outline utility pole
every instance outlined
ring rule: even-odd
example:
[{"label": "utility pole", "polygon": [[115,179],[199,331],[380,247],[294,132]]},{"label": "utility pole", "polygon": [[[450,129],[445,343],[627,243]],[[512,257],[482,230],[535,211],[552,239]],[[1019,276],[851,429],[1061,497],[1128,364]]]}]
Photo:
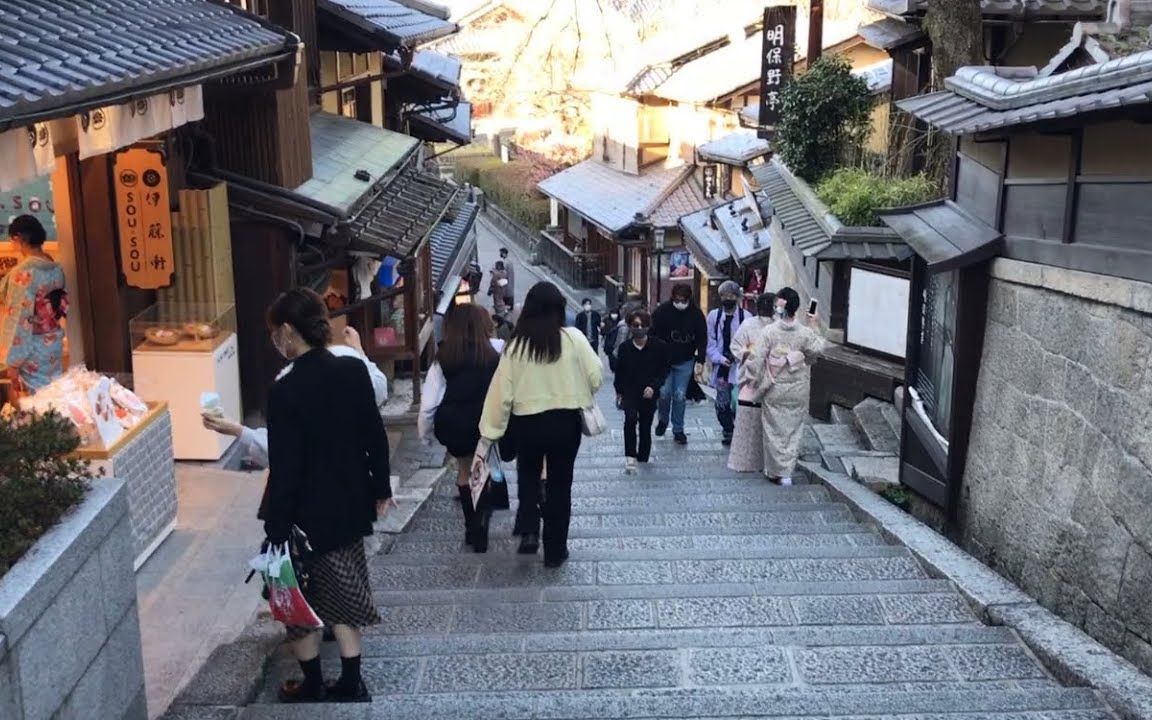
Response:
[{"label": "utility pole", "polygon": [[823,35],[823,22],[824,18],[823,5],[823,0],[810,0],[809,34],[808,39],[807,66],[809,70],[822,55]]}]

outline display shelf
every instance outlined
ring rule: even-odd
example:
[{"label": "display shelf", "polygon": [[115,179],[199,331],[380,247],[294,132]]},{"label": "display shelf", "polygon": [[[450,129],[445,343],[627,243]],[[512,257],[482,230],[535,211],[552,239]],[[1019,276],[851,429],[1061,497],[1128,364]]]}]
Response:
[{"label": "display shelf", "polygon": [[93,446],[81,447],[71,454],[80,460],[91,461],[108,460],[118,453],[121,449],[131,442],[159,417],[167,412],[168,406],[166,402],[154,402],[146,402],[150,410],[143,417],[138,424],[126,430],[120,438],[108,448],[104,448]]},{"label": "display shelf", "polygon": [[130,320],[129,327],[134,352],[214,352],[236,333],[236,313],[233,305],[223,305],[188,303],[157,303]]}]

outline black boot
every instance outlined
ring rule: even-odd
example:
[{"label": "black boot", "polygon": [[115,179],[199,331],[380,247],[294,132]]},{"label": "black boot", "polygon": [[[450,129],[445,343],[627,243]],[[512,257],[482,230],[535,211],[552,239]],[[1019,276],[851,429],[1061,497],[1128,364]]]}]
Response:
[{"label": "black boot", "polygon": [[466,487],[461,489],[458,499],[462,509],[465,529],[464,540],[466,545],[473,545],[474,534],[473,530],[474,526],[475,512],[470,489]]}]

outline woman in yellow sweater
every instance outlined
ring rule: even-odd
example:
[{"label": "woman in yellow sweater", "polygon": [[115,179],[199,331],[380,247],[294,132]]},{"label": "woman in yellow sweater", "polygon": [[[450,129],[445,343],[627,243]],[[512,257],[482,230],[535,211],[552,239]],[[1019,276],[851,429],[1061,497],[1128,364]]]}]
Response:
[{"label": "woman in yellow sweater", "polygon": [[542,469],[547,462],[547,490],[543,507],[544,565],[557,568],[568,558],[567,541],[571,510],[571,489],[574,465],[581,441],[581,409],[591,406],[603,379],[600,359],[580,331],[565,327],[565,300],[555,285],[542,281],[529,290],[511,340],[503,354],[487,394],[480,422],[481,441],[476,458],[486,457],[490,445],[508,434],[516,449],[519,505],[516,524],[521,534],[520,554],[536,554],[540,543]]}]

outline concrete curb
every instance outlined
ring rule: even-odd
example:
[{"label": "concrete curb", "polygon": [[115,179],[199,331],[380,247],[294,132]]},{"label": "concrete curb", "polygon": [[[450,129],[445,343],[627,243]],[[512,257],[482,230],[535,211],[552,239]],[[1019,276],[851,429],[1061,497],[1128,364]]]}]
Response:
[{"label": "concrete curb", "polygon": [[848,504],[860,519],[877,527],[888,540],[904,546],[922,563],[931,576],[950,580],[988,624],[1011,628],[1056,677],[1067,685],[1096,689],[1123,720],[1152,720],[1152,680],[1127,661],[1040,605],[1012,583],[927,526],[845,475],[828,471],[817,463],[801,462],[801,466],[814,481],[824,486],[837,498]]}]

